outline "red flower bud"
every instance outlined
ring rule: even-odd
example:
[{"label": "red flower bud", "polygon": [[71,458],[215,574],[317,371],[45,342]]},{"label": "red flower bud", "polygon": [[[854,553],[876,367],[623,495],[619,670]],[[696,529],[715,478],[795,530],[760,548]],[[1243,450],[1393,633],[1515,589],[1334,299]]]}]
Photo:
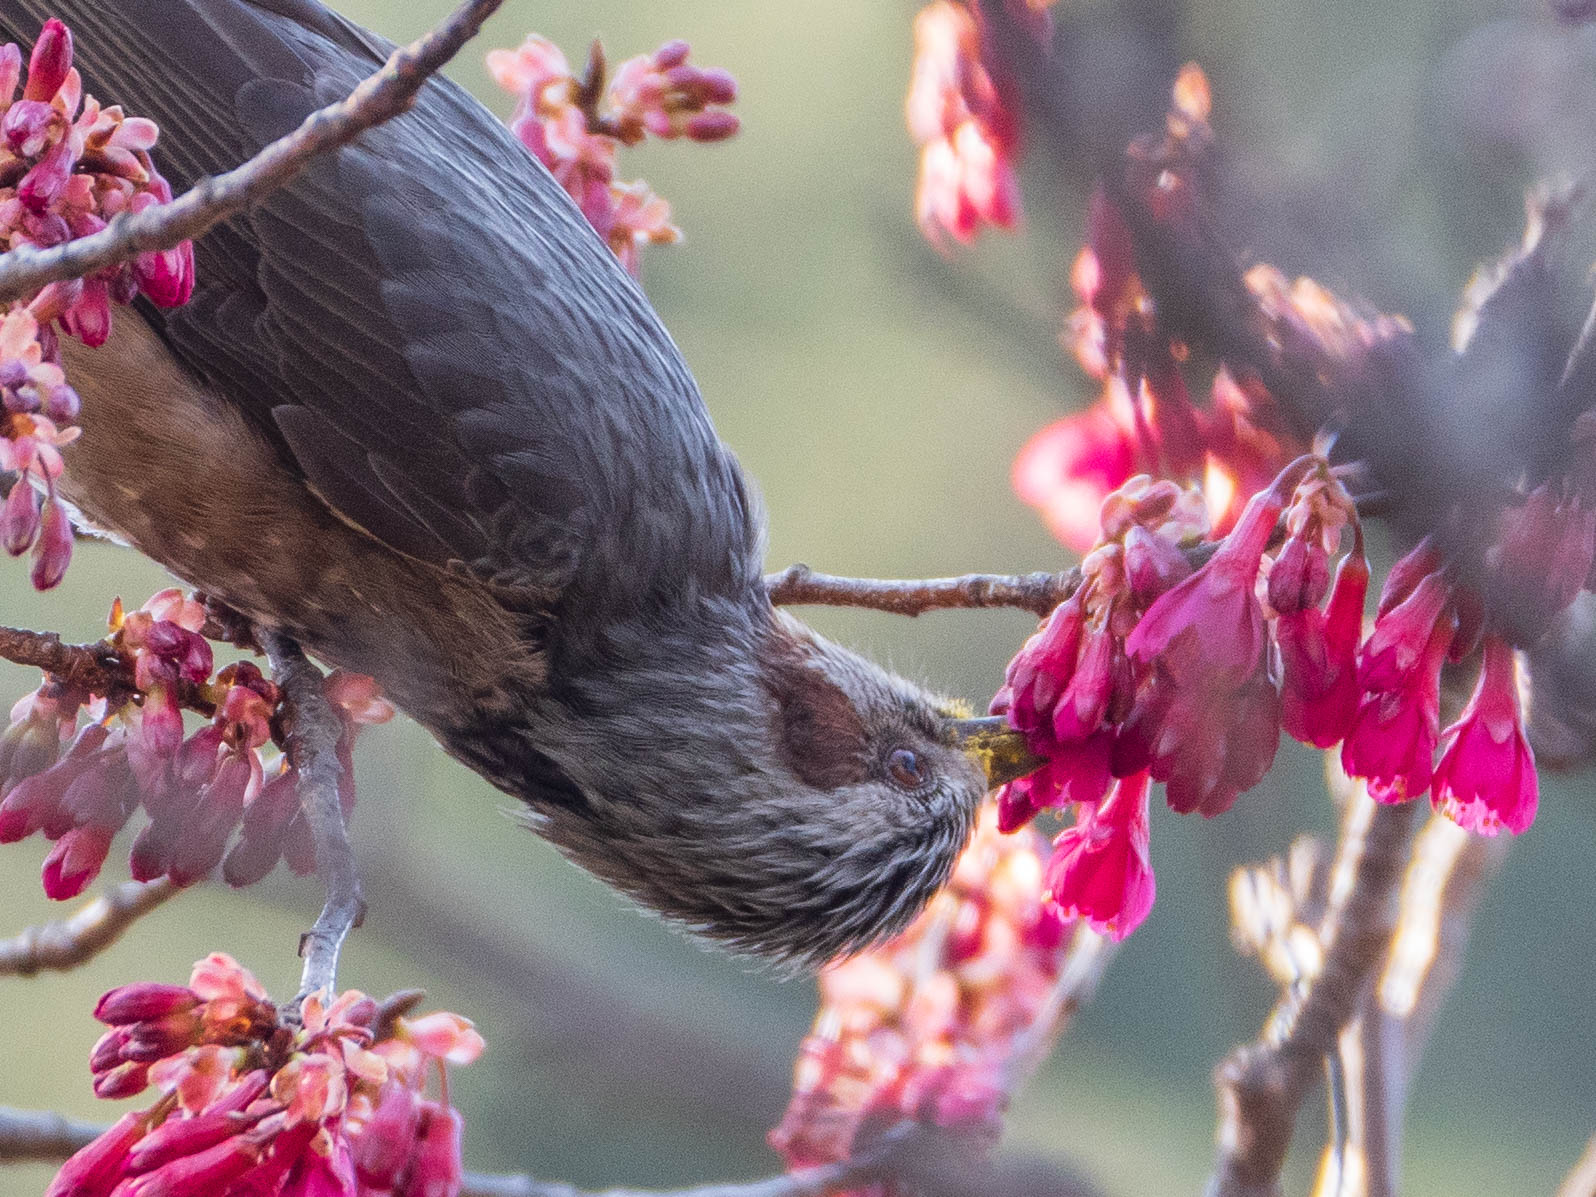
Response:
[{"label": "red flower bud", "polygon": [[42,28],[30,58],[24,96],[25,100],[50,101],[65,82],[72,65],[73,53],[72,36],[67,26],[57,18],[49,18]]},{"label": "red flower bud", "polygon": [[199,1004],[199,998],[188,987],[150,982],[141,982],[113,989],[101,997],[93,1012],[93,1018],[114,1027],[145,1021],[192,1010]]}]

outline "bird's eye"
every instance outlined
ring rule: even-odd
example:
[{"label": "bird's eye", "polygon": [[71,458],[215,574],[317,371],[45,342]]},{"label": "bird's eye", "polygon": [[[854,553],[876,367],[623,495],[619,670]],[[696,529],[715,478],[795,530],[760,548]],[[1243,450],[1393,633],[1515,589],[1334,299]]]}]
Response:
[{"label": "bird's eye", "polygon": [[929,770],[926,764],[918,754],[909,749],[900,747],[892,751],[887,762],[889,776],[895,785],[906,791],[915,791],[924,787],[929,778]]}]

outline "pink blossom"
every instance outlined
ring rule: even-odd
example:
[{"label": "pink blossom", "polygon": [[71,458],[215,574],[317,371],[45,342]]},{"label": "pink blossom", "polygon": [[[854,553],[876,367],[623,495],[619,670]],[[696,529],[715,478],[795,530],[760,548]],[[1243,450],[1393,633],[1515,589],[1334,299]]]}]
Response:
[{"label": "pink blossom", "polygon": [[1484,642],[1482,670],[1474,693],[1458,721],[1445,731],[1442,756],[1433,776],[1433,806],[1466,829],[1493,836],[1503,828],[1518,835],[1533,823],[1538,803],[1538,782],[1533,753],[1524,734],[1516,694],[1516,670],[1511,646],[1498,637],[1488,636]]},{"label": "pink blossom", "polygon": [[1117,781],[1106,799],[1096,806],[1081,808],[1075,825],[1058,835],[1046,872],[1047,891],[1067,916],[1084,918],[1097,930],[1122,940],[1144,920],[1154,903],[1156,888],[1149,857],[1148,773],[1142,772]]},{"label": "pink blossom", "polygon": [[[1360,683],[1364,692],[1342,748],[1342,765],[1350,776],[1367,779],[1369,793],[1380,802],[1395,803],[1418,797],[1430,788],[1438,732],[1440,671],[1454,632],[1451,621],[1437,615],[1417,653],[1413,653],[1411,639],[1418,625],[1398,614],[1406,604],[1401,604],[1390,613],[1402,622],[1406,638],[1388,636],[1377,657],[1370,654],[1380,629],[1380,619],[1360,661]],[[1413,597],[1428,609],[1426,596],[1416,591]],[[1406,669],[1396,668],[1400,661],[1407,661]]]},{"label": "pink blossom", "polygon": [[1280,615],[1276,622],[1276,639],[1282,662],[1281,723],[1284,730],[1298,740],[1325,749],[1344,739],[1358,706],[1359,690],[1356,665],[1368,579],[1368,567],[1359,551],[1342,559],[1326,610],[1311,606]]}]

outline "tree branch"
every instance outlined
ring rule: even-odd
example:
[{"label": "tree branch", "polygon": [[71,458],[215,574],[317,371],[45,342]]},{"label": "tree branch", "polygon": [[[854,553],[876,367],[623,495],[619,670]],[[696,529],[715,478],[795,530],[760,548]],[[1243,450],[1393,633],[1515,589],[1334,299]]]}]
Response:
[{"label": "tree branch", "polygon": [[163,878],[149,883],[127,882],[105,892],[65,919],[26,929],[12,939],[0,941],[0,976],[30,976],[43,970],[67,970],[83,964],[113,944],[134,922],[180,892],[178,886]]},{"label": "tree branch", "polygon": [[942,609],[1018,608],[1043,617],[1074,593],[1082,581],[1079,568],[1057,573],[1040,572],[1018,575],[973,574],[956,577],[916,580],[845,578],[816,572],[803,564],[795,564],[780,572],[767,575],[765,585],[771,602],[776,605],[818,605],[859,607],[912,617]]},{"label": "tree branch", "polygon": [[79,278],[130,259],[139,253],[165,250],[199,236],[292,180],[318,156],[349,144],[363,132],[407,111],[421,87],[477,33],[484,21],[499,8],[503,0],[466,0],[433,31],[393,54],[382,69],[365,80],[345,99],[314,112],[298,127],[237,168],[203,180],[173,202],[118,217],[103,231],[47,249],[17,248],[0,257],[0,302],[25,298],[51,282]]},{"label": "tree branch", "polygon": [[1323,960],[1279,1001],[1258,1040],[1237,1050],[1215,1071],[1220,1110],[1218,1158],[1207,1189],[1208,1197],[1278,1197],[1279,1179],[1301,1104],[1328,1056],[1335,1051],[1340,1030],[1353,1018],[1381,960],[1396,921],[1396,904],[1416,803],[1376,804],[1362,784],[1353,784],[1342,824],[1341,839],[1330,878],[1328,907],[1318,930]]},{"label": "tree branch", "polygon": [[[110,643],[103,641],[84,644],[64,644],[57,633],[32,631],[0,626],[0,658],[21,665],[40,669],[68,687],[118,701],[137,694],[138,690],[131,669]],[[203,686],[181,679],[174,684],[179,705],[210,718],[215,712],[215,705]]]},{"label": "tree branch", "polygon": [[1398,918],[1378,981],[1365,992],[1357,1017],[1343,1029],[1336,1049],[1342,1073],[1349,1079],[1344,1094],[1345,1133],[1327,1147],[1314,1192],[1317,1197],[1390,1197],[1397,1192],[1401,1158],[1401,1139],[1408,1092],[1437,1015],[1461,967],[1474,913],[1509,847],[1505,838],[1491,839],[1471,834],[1439,814],[1431,816],[1418,834],[1402,886]]},{"label": "tree branch", "polygon": [[98,1136],[105,1127],[69,1118],[53,1112],[21,1110],[0,1107],[0,1163],[49,1162],[64,1160]]},{"label": "tree branch", "polygon": [[317,871],[325,886],[326,902],[312,929],[301,937],[300,952],[304,962],[298,1000],[318,991],[334,992],[340,951],[348,932],[363,920],[365,908],[339,791],[342,767],[336,750],[345,729],[323,693],[323,674],[305,655],[297,643],[276,629],[257,629],[257,637],[266,649],[275,681],[283,690],[286,736],[285,751],[297,775],[300,807],[310,827],[316,851]]}]

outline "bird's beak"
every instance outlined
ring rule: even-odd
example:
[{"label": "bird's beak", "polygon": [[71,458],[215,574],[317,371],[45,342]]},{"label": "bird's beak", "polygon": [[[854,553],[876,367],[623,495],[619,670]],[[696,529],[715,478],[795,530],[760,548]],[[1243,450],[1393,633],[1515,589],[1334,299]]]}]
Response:
[{"label": "bird's beak", "polygon": [[1025,775],[1040,767],[1046,761],[1031,751],[1023,734],[1013,729],[1002,716],[949,720],[954,742],[985,771],[989,788],[994,788]]}]

